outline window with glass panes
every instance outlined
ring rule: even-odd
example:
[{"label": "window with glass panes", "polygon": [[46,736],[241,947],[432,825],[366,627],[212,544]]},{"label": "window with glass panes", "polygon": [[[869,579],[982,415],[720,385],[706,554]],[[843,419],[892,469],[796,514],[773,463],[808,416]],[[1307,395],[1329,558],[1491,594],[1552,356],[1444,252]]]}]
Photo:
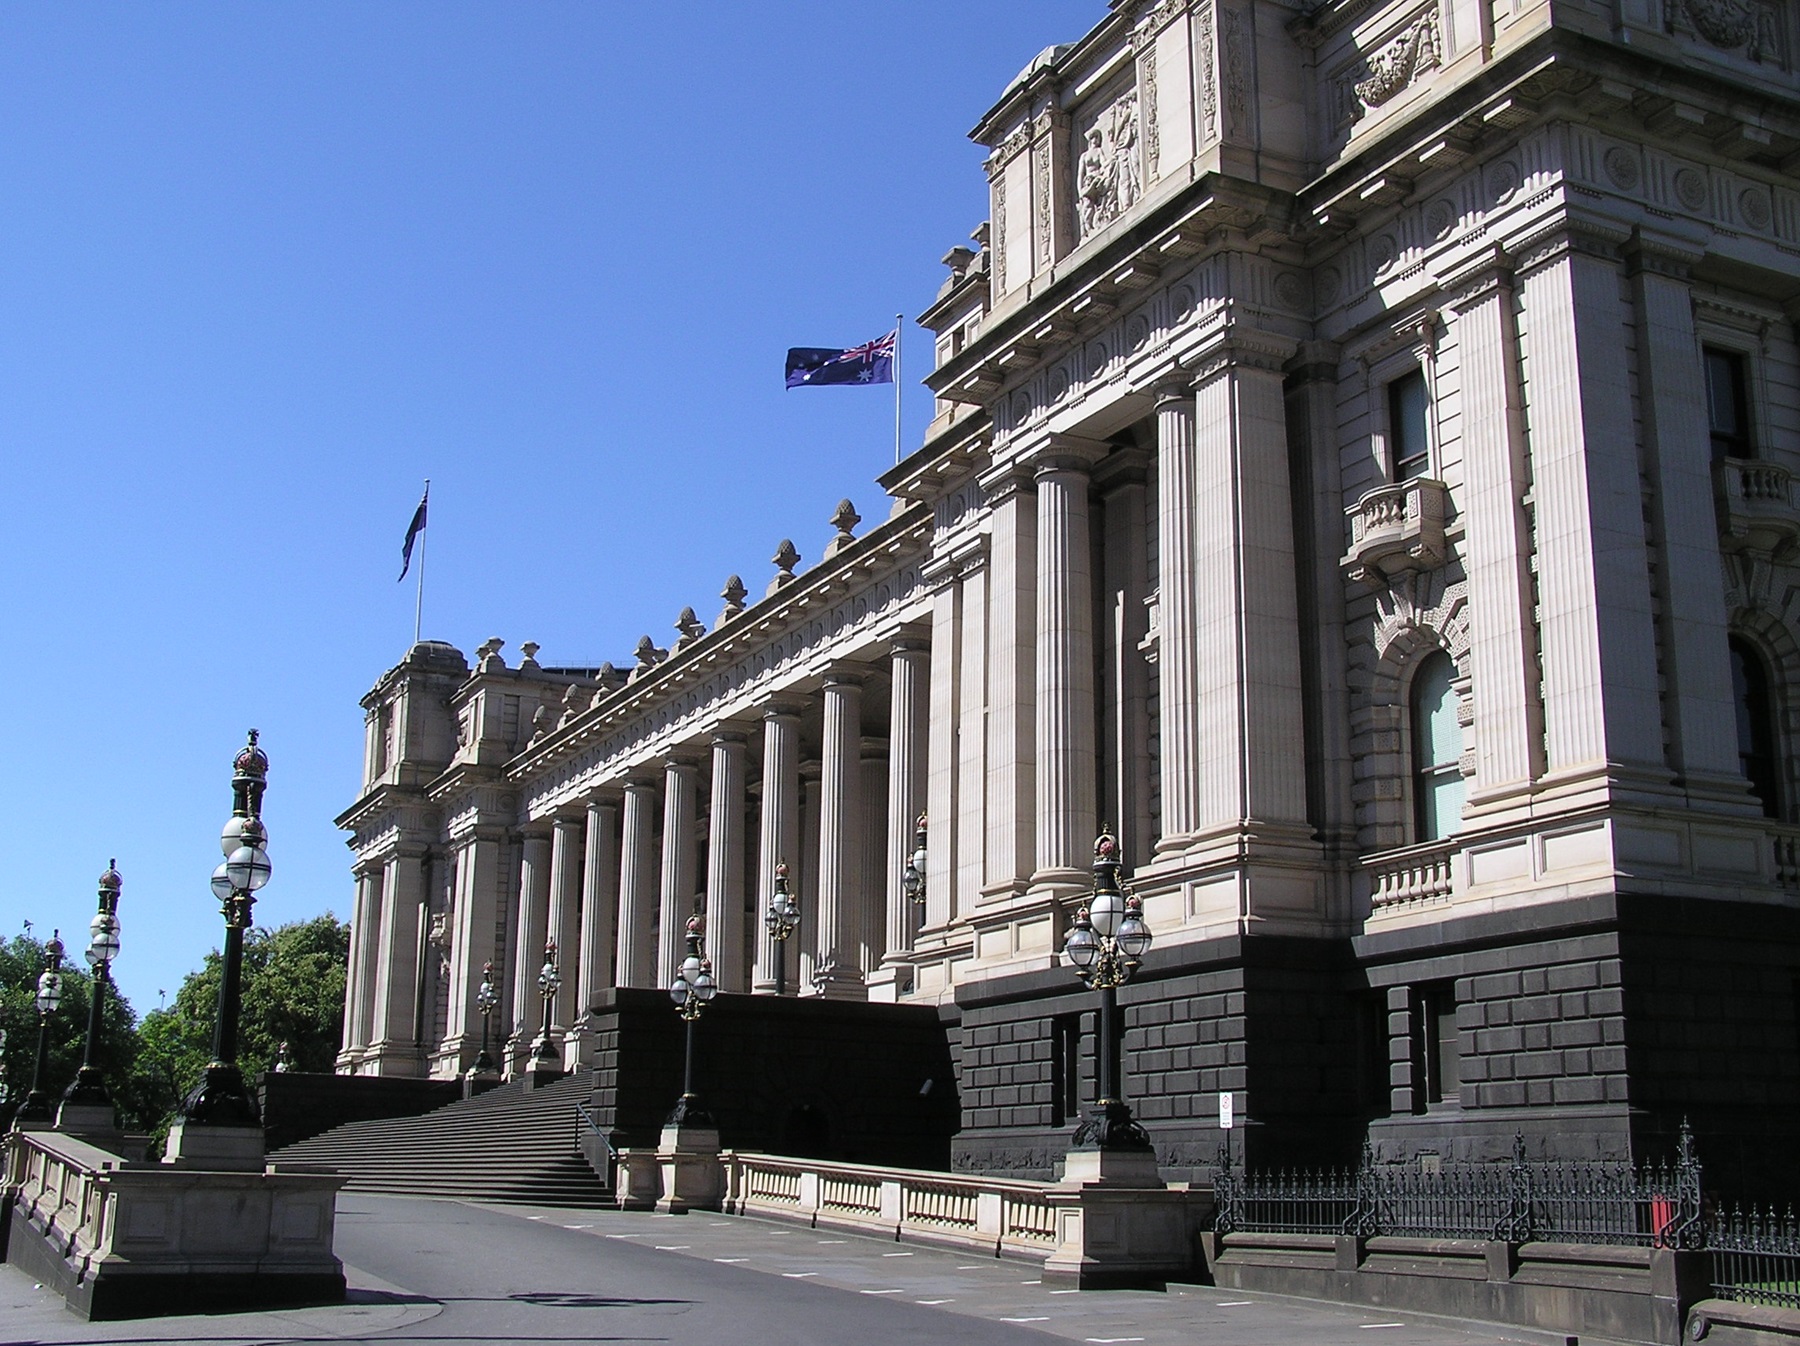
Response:
[{"label": "window with glass panes", "polygon": [[1394,481],[1404,481],[1430,475],[1429,418],[1429,402],[1425,377],[1422,370],[1414,370],[1388,384],[1388,425],[1391,465]]},{"label": "window with glass panes", "polygon": [[1745,363],[1742,354],[1708,347],[1704,352],[1705,377],[1709,425],[1713,459],[1753,457],[1750,435]]},{"label": "window with glass panes", "polygon": [[1414,674],[1411,701],[1411,746],[1415,841],[1424,842],[1452,835],[1459,829],[1465,789],[1460,763],[1464,740],[1458,718],[1458,697],[1453,684],[1456,669],[1449,655],[1440,651],[1428,655]]},{"label": "window with glass panes", "polygon": [[1762,659],[1744,641],[1734,638],[1729,642],[1741,770],[1750,783],[1753,796],[1760,802],[1765,817],[1779,817],[1778,756],[1775,737],[1768,677]]}]

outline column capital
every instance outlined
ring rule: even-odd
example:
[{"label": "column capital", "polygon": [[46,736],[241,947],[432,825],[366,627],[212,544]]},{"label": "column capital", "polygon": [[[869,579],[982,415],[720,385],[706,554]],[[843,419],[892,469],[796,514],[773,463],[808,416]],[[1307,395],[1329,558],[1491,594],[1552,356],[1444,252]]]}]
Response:
[{"label": "column capital", "polygon": [[1094,483],[1104,493],[1111,493],[1126,487],[1146,485],[1148,475],[1148,468],[1152,455],[1146,450],[1134,445],[1115,447],[1093,474]]},{"label": "column capital", "polygon": [[1228,319],[1217,326],[1194,353],[1183,358],[1182,365],[1189,373],[1195,388],[1205,385],[1229,370],[1243,367],[1279,373],[1298,347],[1296,339],[1274,332],[1250,327],[1241,322]]},{"label": "column capital", "polygon": [[1649,230],[1639,226],[1627,247],[1626,253],[1632,273],[1649,272],[1683,280],[1688,279],[1694,266],[1704,260],[1706,249],[1703,242],[1658,230]]},{"label": "column capital", "polygon": [[676,748],[666,755],[661,764],[665,777],[684,772],[692,773],[698,771],[699,763],[691,753]]},{"label": "column capital", "polygon": [[796,694],[785,693],[771,695],[756,702],[754,706],[764,721],[783,719],[798,719],[804,712],[804,700]]},{"label": "column capital", "polygon": [[1039,480],[1048,472],[1057,471],[1088,473],[1112,451],[1112,446],[1106,442],[1078,436],[1053,433],[1027,448],[1017,460],[1032,469]]},{"label": "column capital", "polygon": [[748,731],[734,726],[719,726],[709,736],[709,743],[716,748],[722,746],[746,746],[748,741]]},{"label": "column capital", "polygon": [[1439,279],[1440,293],[1446,306],[1459,313],[1502,289],[1510,289],[1513,279],[1513,260],[1504,247],[1495,243],[1466,258]]},{"label": "column capital", "polygon": [[1148,390],[1151,397],[1153,414],[1158,414],[1172,404],[1180,404],[1181,408],[1193,412],[1195,405],[1195,391],[1191,374],[1185,372],[1160,378],[1151,384]]},{"label": "column capital", "polygon": [[834,687],[854,687],[859,689],[863,687],[870,671],[866,665],[854,663],[838,663],[824,670],[822,685],[828,690]]},{"label": "column capital", "polygon": [[1333,383],[1337,381],[1342,349],[1338,343],[1322,340],[1308,339],[1298,343],[1296,351],[1284,368],[1290,384],[1301,385],[1312,383]]}]

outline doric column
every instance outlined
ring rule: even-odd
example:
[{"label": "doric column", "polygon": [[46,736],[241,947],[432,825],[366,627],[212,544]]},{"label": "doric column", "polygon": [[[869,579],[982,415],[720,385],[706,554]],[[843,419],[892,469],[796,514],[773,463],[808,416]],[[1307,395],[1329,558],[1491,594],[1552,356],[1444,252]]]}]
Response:
[{"label": "doric column", "polygon": [[595,799],[587,803],[583,863],[579,945],[575,974],[576,991],[574,1024],[581,1039],[579,1046],[580,1059],[568,1061],[570,1066],[587,1063],[589,1046],[585,1035],[595,995],[611,985],[610,966],[615,938],[619,875],[617,830],[618,808],[612,801]]},{"label": "doric column", "polygon": [[1088,498],[1089,472],[1105,453],[1106,446],[1059,436],[1033,456],[1037,494],[1036,807],[1037,830],[1035,888],[1055,893],[1086,888],[1091,876],[1084,868],[1096,833],[1093,604]]},{"label": "doric column", "polygon": [[368,863],[359,861],[353,872],[356,885],[350,924],[349,955],[346,975],[343,1036],[336,1064],[339,1073],[355,1073],[355,1066],[368,1042],[366,1031],[360,1021],[360,995],[366,968],[378,955],[378,939],[374,933],[374,887],[379,883],[378,870],[371,870]]},{"label": "doric column", "polygon": [[[503,964],[503,951],[495,946],[503,844],[501,828],[486,824],[473,833],[456,838],[451,944],[451,967],[445,1040],[439,1050],[438,1075],[459,1073],[473,1064],[480,1045],[482,1025],[476,1002],[484,965],[489,959]],[[506,1027],[503,1020],[493,1022],[496,1049]]]},{"label": "doric column", "polygon": [[1736,702],[1729,659],[1729,624],[1719,577],[1722,565],[1711,475],[1705,389],[1687,267],[1699,255],[1642,233],[1633,259],[1640,338],[1639,386],[1653,487],[1650,494],[1661,551],[1662,639],[1674,763],[1691,795],[1741,811],[1755,811],[1741,771],[1736,730]]},{"label": "doric column", "polygon": [[623,838],[620,855],[620,912],[615,980],[620,987],[650,988],[656,984],[654,928],[658,886],[658,861],[656,847],[657,788],[651,780],[633,779],[624,785]]},{"label": "doric column", "polygon": [[817,962],[811,985],[816,994],[848,998],[862,998],[863,980],[859,964],[862,815],[861,727],[862,679],[853,672],[837,671],[827,676],[823,692],[823,741],[821,765],[818,870],[818,918],[815,947]]},{"label": "doric column", "polygon": [[1195,404],[1191,389],[1170,384],[1158,390],[1156,409],[1158,444],[1158,621],[1160,841],[1158,849],[1182,850],[1199,825],[1200,752],[1194,592]]},{"label": "doric column", "polygon": [[423,850],[398,851],[388,858],[382,884],[384,898],[374,987],[375,1005],[369,1044],[374,1061],[372,1073],[387,1075],[412,1075],[420,1072],[420,1056],[416,1043],[415,1025],[420,954],[421,904],[425,899]]},{"label": "doric column", "polygon": [[886,954],[890,960],[911,949],[917,921],[914,904],[903,889],[903,875],[912,853],[917,816],[925,809],[928,717],[927,703],[929,654],[918,641],[896,643],[891,659],[886,871],[882,888],[886,895]]},{"label": "doric column", "polygon": [[[1283,370],[1295,343],[1265,332],[1225,331],[1197,373],[1193,507],[1194,647],[1199,653],[1196,669],[1200,828],[1235,854],[1247,829],[1261,842],[1292,839],[1306,846],[1304,735]],[[1161,648],[1173,656],[1175,640],[1166,636]]]},{"label": "doric column", "polygon": [[552,1007],[552,1033],[555,1040],[561,1040],[581,1007],[578,1001],[579,920],[585,850],[583,831],[585,819],[579,816],[557,817],[553,822],[548,934],[557,942],[560,988]]},{"label": "doric column", "polygon": [[786,947],[769,934],[763,920],[774,894],[775,867],[785,861],[792,866],[799,856],[799,716],[797,707],[783,701],[764,708],[761,804],[756,920],[757,952],[753,991],[759,994],[773,994],[777,987],[777,959],[789,957]]},{"label": "doric column", "polygon": [[869,737],[862,739],[860,759],[860,816],[855,824],[860,840],[860,861],[856,897],[856,959],[866,987],[886,951],[885,901],[887,889],[886,864],[889,850],[887,830],[888,745],[885,739]]},{"label": "doric column", "polygon": [[716,733],[711,744],[712,779],[710,797],[706,893],[706,945],[719,991],[740,992],[745,990],[744,860],[745,840],[745,779],[746,739],[740,732]]},{"label": "doric column", "polygon": [[513,1071],[519,1069],[539,1028],[542,1014],[542,998],[537,983],[548,935],[548,906],[551,872],[551,835],[543,830],[524,834],[516,916],[512,1036],[507,1047]]},{"label": "doric column", "polygon": [[1138,865],[1151,859],[1150,768],[1147,666],[1141,646],[1146,634],[1149,550],[1147,536],[1147,477],[1144,451],[1119,448],[1108,457],[1099,482],[1103,502],[1104,532],[1101,612],[1104,625],[1095,640],[1101,651],[1101,759],[1106,768],[1099,787],[1101,823],[1114,826],[1125,856]]},{"label": "doric column", "polygon": [[799,863],[790,865],[791,891],[801,911],[799,932],[789,941],[797,944],[798,987],[801,994],[807,994],[816,968],[820,923],[819,911],[822,765],[818,760],[809,759],[800,763],[799,816]]},{"label": "doric column", "polygon": [[1529,483],[1522,426],[1513,289],[1510,275],[1489,259],[1455,297],[1454,331],[1461,371],[1465,533],[1464,542],[1473,625],[1480,632],[1468,652],[1472,693],[1479,710],[1472,726],[1476,768],[1472,805],[1501,804],[1528,786],[1541,770],[1542,722],[1536,675],[1538,660],[1529,564],[1531,545],[1524,498]]},{"label": "doric column", "polygon": [[1521,341],[1532,387],[1529,441],[1538,552],[1538,583],[1548,775],[1667,786],[1653,616],[1628,350],[1618,334],[1630,324],[1613,239],[1572,233],[1545,245],[1519,265],[1526,314]]},{"label": "doric column", "polygon": [[991,512],[986,625],[987,650],[985,871],[980,894],[988,899],[1024,893],[1034,872],[1037,836],[1033,832],[1040,750],[1036,737],[1039,488],[1034,485],[1030,469],[1010,463],[983,481],[984,496]]},{"label": "doric column", "polygon": [[661,898],[657,967],[658,985],[666,987],[674,981],[685,953],[685,931],[687,919],[695,912],[697,846],[697,768],[693,762],[678,758],[665,762]]}]

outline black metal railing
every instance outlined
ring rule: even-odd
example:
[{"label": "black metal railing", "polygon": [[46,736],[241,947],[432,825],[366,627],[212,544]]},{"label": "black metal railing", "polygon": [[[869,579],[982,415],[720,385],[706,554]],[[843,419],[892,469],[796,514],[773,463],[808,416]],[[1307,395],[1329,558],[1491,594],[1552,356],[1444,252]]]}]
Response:
[{"label": "black metal railing", "polygon": [[1624,1163],[1584,1162],[1533,1164],[1526,1160],[1523,1135],[1515,1137],[1511,1161],[1491,1164],[1446,1164],[1437,1168],[1375,1163],[1368,1145],[1356,1169],[1254,1173],[1233,1171],[1223,1151],[1215,1181],[1216,1232],[1273,1232],[1371,1237],[1389,1235],[1507,1241],[1557,1241],[1693,1249],[1705,1245],[1701,1214],[1701,1172],[1690,1131],[1684,1121],[1674,1164],[1636,1168]]},{"label": "black metal railing", "polygon": [[577,1153],[583,1152],[582,1142],[585,1135],[590,1134],[597,1136],[605,1148],[608,1158],[608,1173],[604,1175],[609,1184],[621,1158],[606,1131],[601,1128],[591,1112],[585,1104],[578,1102],[574,1106],[574,1148]]},{"label": "black metal railing", "polygon": [[1752,1210],[1733,1209],[1711,1221],[1707,1230],[1707,1245],[1711,1253],[1713,1294],[1718,1298],[1789,1308],[1800,1308],[1800,1226],[1791,1207],[1783,1218],[1773,1210]]}]

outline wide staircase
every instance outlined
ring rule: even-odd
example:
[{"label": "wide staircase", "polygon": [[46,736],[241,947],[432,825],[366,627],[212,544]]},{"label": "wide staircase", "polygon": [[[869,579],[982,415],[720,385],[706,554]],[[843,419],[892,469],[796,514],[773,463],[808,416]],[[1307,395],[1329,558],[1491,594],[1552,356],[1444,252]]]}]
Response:
[{"label": "wide staircase", "polygon": [[576,1109],[588,1099],[592,1086],[589,1072],[583,1071],[532,1091],[515,1082],[415,1117],[352,1122],[269,1153],[273,1162],[323,1165],[348,1176],[347,1189],[539,1205],[584,1206],[611,1204],[611,1189],[580,1152],[579,1139],[585,1126]]}]

